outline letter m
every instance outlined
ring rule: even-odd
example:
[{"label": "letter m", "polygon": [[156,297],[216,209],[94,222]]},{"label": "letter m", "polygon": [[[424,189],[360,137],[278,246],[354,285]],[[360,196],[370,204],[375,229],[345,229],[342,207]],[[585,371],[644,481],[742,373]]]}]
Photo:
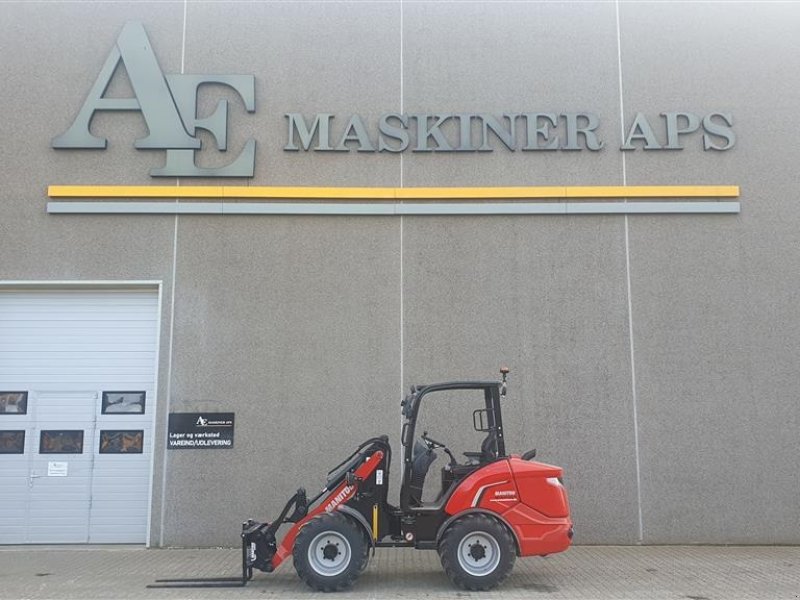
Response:
[{"label": "letter m", "polygon": [[323,151],[330,151],[334,149],[330,147],[329,138],[330,122],[334,115],[325,113],[317,114],[311,128],[307,126],[302,114],[296,113],[289,113],[285,115],[288,120],[288,143],[283,149],[287,151],[299,151],[299,147],[295,144],[295,132],[297,133],[303,150],[308,151],[315,135],[318,135],[318,145],[314,150]]}]

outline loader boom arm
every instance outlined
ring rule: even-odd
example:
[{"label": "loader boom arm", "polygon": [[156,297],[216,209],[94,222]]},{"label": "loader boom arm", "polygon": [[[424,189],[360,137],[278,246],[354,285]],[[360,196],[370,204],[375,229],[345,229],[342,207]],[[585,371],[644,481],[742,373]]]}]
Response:
[{"label": "loader boom arm", "polygon": [[273,569],[277,568],[292,552],[297,535],[302,527],[309,521],[318,515],[327,512],[332,512],[352,498],[358,491],[358,486],[360,482],[370,477],[380,463],[384,455],[383,451],[377,450],[376,452],[368,456],[364,462],[355,469],[352,478],[348,478],[341,482],[327,497],[308,513],[306,517],[294,524],[286,534],[272,559],[271,564]]}]

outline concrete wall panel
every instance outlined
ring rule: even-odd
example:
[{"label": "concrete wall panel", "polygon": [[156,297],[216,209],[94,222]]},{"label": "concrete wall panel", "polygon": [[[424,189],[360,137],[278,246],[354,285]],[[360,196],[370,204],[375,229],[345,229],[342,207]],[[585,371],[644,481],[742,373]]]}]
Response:
[{"label": "concrete wall panel", "polygon": [[[132,142],[148,132],[138,113],[97,113],[91,131],[109,138],[108,151],[79,150],[58,151],[50,147],[51,139],[66,130],[75,118],[126,20],[139,20],[145,23],[163,71],[168,72],[180,69],[180,37],[183,11],[175,4],[141,2],[128,4],[69,3],[6,3],[2,9],[7,18],[0,19],[0,52],[6,57],[4,71],[5,84],[0,88],[0,104],[5,112],[3,142],[0,146],[0,161],[4,170],[0,209],[0,278],[17,279],[53,278],[58,279],[161,279],[169,274],[173,226],[169,220],[147,216],[123,220],[100,217],[52,217],[45,214],[46,189],[49,184],[128,183],[149,183],[149,169],[160,165],[164,152],[135,150]],[[111,85],[109,92],[125,95],[123,76]]]},{"label": "concrete wall panel", "polygon": [[282,217],[273,219],[193,217],[181,219],[180,246],[176,278],[182,294],[176,298],[171,411],[236,411],[235,448],[227,451],[169,451],[166,538],[173,545],[236,544],[238,524],[248,516],[263,520],[273,519],[297,488],[305,485],[311,497],[322,487],[326,473],[367,438],[386,433],[397,444],[399,400],[398,244],[391,218]]},{"label": "concrete wall panel", "polygon": [[[404,241],[404,370],[407,383],[470,378],[495,379],[502,363],[512,368],[508,400],[504,403],[507,450],[520,453],[536,446],[540,460],[563,466],[576,522],[576,540],[585,543],[635,543],[638,528],[627,326],[621,220],[615,217],[580,219],[540,217],[409,218]],[[429,428],[433,438],[458,437],[457,431],[471,429],[471,421],[451,422],[444,419]]]},{"label": "concrete wall panel", "polygon": [[703,152],[700,134],[686,135],[685,150],[673,152],[633,152],[626,157],[629,184],[657,184],[680,179],[686,183],[724,183],[741,185],[742,214],[728,217],[631,218],[631,247],[634,326],[639,405],[645,542],[797,543],[798,531],[785,524],[798,521],[798,470],[788,467],[800,448],[797,434],[800,416],[795,399],[799,381],[795,364],[800,336],[793,299],[800,280],[800,247],[796,224],[799,217],[795,182],[781,174],[793,171],[800,154],[782,124],[793,121],[800,87],[798,41],[792,33],[800,18],[798,5],[744,3],[661,6],[626,4],[621,7],[624,102],[629,111],[641,110],[658,98],[662,107],[731,112],[738,138],[736,147],[724,153]]},{"label": "concrete wall panel", "polygon": [[[317,113],[332,113],[330,144],[338,145],[351,115],[359,115],[367,126],[372,144],[377,148],[377,122],[381,113],[399,111],[400,85],[400,55],[399,4],[391,3],[287,3],[230,4],[196,3],[189,6],[187,18],[187,72],[239,72],[256,75],[256,113],[242,117],[239,104],[231,104],[232,120],[241,124],[232,134],[231,153],[238,152],[247,137],[256,136],[258,153],[255,180],[262,185],[343,186],[399,186],[400,157],[394,154],[358,152],[356,143],[348,142],[349,152],[283,151],[289,139],[287,113],[303,113],[310,128]],[[209,94],[204,106],[210,111],[217,98]],[[219,37],[219,22],[226,22],[226,35]],[[208,44],[210,38],[219,39],[219,44]]]},{"label": "concrete wall panel", "polygon": [[[553,3],[448,3],[422,2],[403,5],[404,109],[407,113],[484,112],[500,117],[504,113],[547,112],[595,112],[600,118],[599,139],[615,138],[619,123],[614,6],[606,3],[573,5]],[[467,185],[486,186],[520,185],[621,184],[621,157],[613,148],[597,151],[521,151],[526,139],[523,120],[517,121],[519,151],[510,152],[490,133],[493,152],[405,152],[403,178],[405,186]],[[566,143],[564,118],[551,133]],[[444,127],[453,145],[459,139],[456,127]],[[481,134],[476,124],[473,134],[474,145],[480,145]]]}]

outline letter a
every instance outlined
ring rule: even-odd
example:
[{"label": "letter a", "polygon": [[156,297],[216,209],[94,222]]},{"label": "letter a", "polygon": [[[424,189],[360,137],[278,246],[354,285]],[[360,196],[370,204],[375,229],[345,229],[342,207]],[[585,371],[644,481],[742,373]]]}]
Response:
[{"label": "letter a", "polygon": [[[53,148],[106,148],[107,139],[91,135],[90,124],[95,112],[99,110],[116,111],[140,110],[149,130],[149,136],[135,141],[135,147],[141,149],[200,148],[200,140],[192,137],[186,131],[146,33],[141,23],[126,23],[115,45],[104,64],[75,121],[65,133],[53,139],[52,144]],[[128,74],[134,94],[134,98],[107,98],[103,97],[121,60]]]}]

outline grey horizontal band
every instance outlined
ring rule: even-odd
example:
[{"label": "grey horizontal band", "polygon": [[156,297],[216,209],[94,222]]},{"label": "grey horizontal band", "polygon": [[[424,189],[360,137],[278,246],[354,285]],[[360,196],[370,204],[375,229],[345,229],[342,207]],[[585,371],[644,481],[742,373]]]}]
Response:
[{"label": "grey horizontal band", "polygon": [[512,215],[517,214],[570,215],[611,214],[736,214],[740,212],[740,202],[578,202],[558,203],[536,202],[490,202],[472,203],[456,202],[438,203],[356,202],[334,203],[302,202],[258,202],[254,203],[192,202],[92,202],[75,201],[61,202],[47,202],[47,212],[51,214],[184,214],[207,215],[406,215]]}]

